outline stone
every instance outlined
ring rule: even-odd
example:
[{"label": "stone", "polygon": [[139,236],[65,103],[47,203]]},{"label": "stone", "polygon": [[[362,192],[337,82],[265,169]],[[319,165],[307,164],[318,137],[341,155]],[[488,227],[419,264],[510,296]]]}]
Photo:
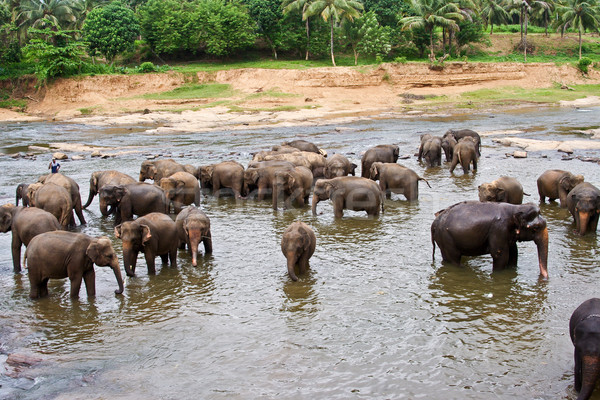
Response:
[{"label": "stone", "polygon": [[557,151],[562,152],[569,154],[573,154],[573,150],[568,144],[562,143],[558,146]]},{"label": "stone", "polygon": [[85,158],[84,156],[78,155],[74,155],[76,156],[72,156],[71,159],[75,161],[80,160],[84,160]]},{"label": "stone", "polygon": [[52,157],[58,160],[64,160],[70,158],[64,153],[60,152],[56,152],[52,154]]},{"label": "stone", "polygon": [[525,151],[514,151],[513,156],[515,158],[527,158],[527,152]]},{"label": "stone", "polygon": [[91,157],[102,157],[102,154],[98,151],[94,151],[91,153]]}]

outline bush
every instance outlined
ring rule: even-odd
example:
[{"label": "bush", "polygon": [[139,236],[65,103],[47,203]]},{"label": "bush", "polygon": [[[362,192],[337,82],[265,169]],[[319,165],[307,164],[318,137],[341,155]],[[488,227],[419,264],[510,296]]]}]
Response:
[{"label": "bush", "polygon": [[583,57],[578,61],[577,66],[577,67],[582,73],[587,74],[588,72],[588,66],[592,64],[593,62],[592,60],[586,57]]},{"label": "bush", "polygon": [[394,58],[393,62],[396,63],[401,64],[405,64],[407,61],[407,57],[403,56],[398,56]]},{"label": "bush", "polygon": [[151,62],[144,62],[139,66],[138,70],[143,73],[157,72],[158,70],[157,66],[156,66]]}]

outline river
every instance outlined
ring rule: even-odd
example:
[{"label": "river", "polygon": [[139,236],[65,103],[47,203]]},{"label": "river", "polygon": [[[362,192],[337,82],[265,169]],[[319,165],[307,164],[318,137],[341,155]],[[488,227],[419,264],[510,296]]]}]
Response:
[{"label": "river", "polygon": [[[539,202],[535,180],[544,170],[557,168],[584,174],[587,182],[600,185],[599,165],[551,151],[530,152],[525,160],[505,156],[516,149],[501,146],[485,136],[477,174],[464,176],[459,167],[451,177],[447,167],[426,169],[414,157],[422,133],[441,135],[448,129],[464,127],[483,132],[521,130],[520,137],[540,139],[588,139],[578,130],[599,127],[600,109],[532,108],[506,112],[463,116],[370,120],[341,125],[159,134],[145,126],[105,127],[59,123],[0,124],[0,169],[0,203],[14,202],[15,187],[22,182],[32,182],[47,171],[50,151],[28,158],[14,158],[9,155],[54,142],[106,147],[117,156],[62,162],[62,172],[78,181],[84,203],[87,198],[91,171],[117,169],[137,178],[141,162],[151,155],[169,156],[184,164],[203,165],[233,158],[246,166],[252,153],[293,138],[308,139],[331,153],[341,152],[359,165],[360,153],[375,144],[396,143],[407,158],[398,161],[428,179],[431,189],[421,182],[419,202],[409,204],[396,194],[385,202],[385,213],[374,220],[363,213],[346,211],[343,219],[335,221],[330,201],[319,202],[319,214],[313,217],[309,208],[273,211],[270,202],[202,196],[202,207],[211,220],[214,252],[192,268],[190,255],[180,250],[177,269],[157,266],[157,275],[148,276],[142,255],[134,278],[126,278],[124,295],[114,295],[117,286],[111,269],[96,267],[96,298],[87,298],[83,289],[78,300],[70,299],[68,280],[49,281],[49,298],[30,301],[27,274],[12,273],[10,233],[0,234],[0,363],[13,353],[40,358],[41,362],[10,378],[8,365],[0,377],[0,398],[33,399],[439,399],[551,399],[576,397],[573,387],[573,350],[568,331],[568,319],[575,308],[589,297],[599,297],[600,249],[596,235],[576,236],[570,213],[554,204],[540,206],[550,231],[548,281],[540,280],[535,245],[531,242],[519,243],[519,267],[492,273],[490,255],[464,259],[464,266],[442,265],[439,248],[433,261],[430,228],[435,212],[462,200],[477,200],[477,186],[505,174],[519,179],[532,202]],[[313,227],[318,241],[310,272],[295,283],[289,279],[280,245],[282,231],[298,218]],[[94,236],[108,235],[121,259],[122,243],[113,236],[113,220],[100,218],[97,197],[85,213],[88,224],[75,229]],[[576,150],[575,155],[599,157],[599,150]]]}]

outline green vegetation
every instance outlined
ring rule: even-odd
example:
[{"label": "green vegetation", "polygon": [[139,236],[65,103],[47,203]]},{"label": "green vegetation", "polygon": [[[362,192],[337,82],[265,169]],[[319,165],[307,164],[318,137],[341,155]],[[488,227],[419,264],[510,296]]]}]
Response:
[{"label": "green vegetation", "polygon": [[177,99],[186,99],[217,98],[226,98],[231,97],[236,93],[231,89],[230,85],[224,84],[211,83],[207,84],[186,84],[171,91],[144,95],[141,97],[148,99],[160,100]]}]

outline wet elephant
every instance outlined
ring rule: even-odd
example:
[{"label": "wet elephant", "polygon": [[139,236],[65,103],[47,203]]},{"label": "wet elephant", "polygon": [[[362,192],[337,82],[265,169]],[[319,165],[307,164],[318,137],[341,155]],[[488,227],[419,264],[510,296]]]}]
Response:
[{"label": "wet elephant", "polygon": [[[124,185],[137,182],[134,178],[124,173],[114,170],[106,170],[104,171],[99,171],[93,172],[90,179],[89,194],[88,199],[83,207],[85,209],[89,206],[101,188],[107,185]],[[100,204],[100,211],[103,216],[108,216],[115,210],[108,210],[105,204]]]},{"label": "wet elephant", "polygon": [[[161,160],[152,160],[154,161],[147,160],[142,162],[140,169],[139,182],[143,182],[147,179],[151,179],[157,184],[162,178],[170,176],[177,172],[183,171],[185,172],[189,172],[189,168],[171,159],[163,159]],[[193,175],[197,176],[197,173],[194,171]]]},{"label": "wet elephant", "polygon": [[477,171],[477,153],[476,149],[475,142],[472,138],[467,137],[458,141],[454,149],[452,161],[450,168],[450,173],[453,173],[454,169],[459,163],[462,167],[464,174],[466,174],[469,172],[471,164],[473,165],[473,171]]},{"label": "wet elephant", "polygon": [[475,131],[470,129],[449,129],[444,136],[449,135],[453,136],[458,143],[462,138],[469,137],[473,138],[476,150],[477,157],[481,157],[481,138],[479,134]]},{"label": "wet elephant", "polygon": [[370,179],[359,177],[346,176],[329,179],[320,179],[316,181],[313,192],[312,207],[312,214],[316,215],[318,201],[330,199],[333,204],[335,218],[342,218],[344,209],[356,211],[366,211],[369,216],[378,216],[381,208],[382,213],[384,208],[383,199],[383,194],[377,184]]},{"label": "wet elephant", "polygon": [[158,183],[165,193],[167,200],[173,204],[175,214],[179,213],[184,205],[188,205],[193,204],[199,207],[200,203],[200,187],[197,178],[188,172],[180,171],[168,177],[161,179]]},{"label": "wet elephant", "polygon": [[352,175],[350,176],[355,176],[355,170],[357,167],[357,165],[349,161],[348,158],[343,155],[339,153],[327,158],[325,167],[323,173],[324,177],[328,179],[338,177]]},{"label": "wet elephant", "polygon": [[168,213],[168,202],[164,191],[159,187],[152,184],[136,182],[131,184],[123,185],[106,185],[100,189],[99,196],[101,207],[113,207],[115,210],[115,225],[124,221],[132,220],[134,215],[141,216],[148,214],[152,212]]},{"label": "wet elephant", "polygon": [[399,155],[399,147],[396,145],[385,144],[383,145],[378,145],[367,150],[363,155],[361,159],[361,177],[368,178],[370,173],[371,163],[376,162],[393,163],[397,162]]},{"label": "wet elephant", "polygon": [[281,249],[287,261],[288,274],[293,281],[299,280],[295,270],[298,269],[299,274],[303,274],[307,272],[309,268],[309,260],[314,253],[316,246],[316,237],[312,228],[303,222],[297,221],[289,225],[283,233],[281,243]]},{"label": "wet elephant", "polygon": [[293,163],[279,161],[273,162],[266,161],[268,162],[261,162],[254,164],[250,164],[257,166],[247,168],[244,173],[244,192],[250,196],[256,193],[257,199],[260,200],[264,200],[267,196],[272,195],[273,185],[275,178],[276,171],[292,170],[296,167]]},{"label": "wet elephant", "polygon": [[308,203],[313,180],[313,175],[310,169],[303,167],[295,167],[292,169],[285,169],[275,172],[273,184],[273,192],[272,196],[273,204],[273,209],[277,210],[278,199],[280,195],[284,199],[285,208],[290,208],[294,200],[302,207]]},{"label": "wet elephant", "polygon": [[431,187],[426,179],[420,176],[413,170],[396,163],[384,163],[376,162],[371,165],[371,170],[370,179],[379,181],[379,185],[381,190],[386,197],[390,196],[391,192],[404,195],[408,201],[414,201],[418,200],[418,186],[419,180],[425,181],[429,187]]},{"label": "wet elephant", "polygon": [[431,235],[434,258],[436,242],[440,249],[443,260],[460,266],[461,256],[477,256],[485,254],[491,254],[493,261],[493,270],[500,270],[510,266],[516,266],[518,257],[517,241],[533,241],[537,246],[540,273],[542,277],[547,278],[548,238],[548,232],[545,220],[541,217],[539,207],[532,203],[517,205],[502,203],[469,201],[458,203],[438,213],[431,226]]},{"label": "wet elephant", "polygon": [[175,221],[178,235],[180,248],[187,247],[192,256],[192,265],[196,268],[199,244],[202,242],[204,246],[205,254],[212,254],[212,238],[209,217],[201,210],[192,205],[182,210],[178,215]]},{"label": "wet elephant", "polygon": [[445,155],[445,158],[446,162],[451,162],[453,155],[454,149],[457,143],[457,142],[453,135],[451,134],[446,134],[442,139],[441,145]]},{"label": "wet elephant", "polygon": [[106,237],[94,238],[82,233],[57,231],[39,234],[30,241],[24,257],[27,266],[30,285],[30,298],[46,297],[48,293],[47,283],[49,279],[60,279],[68,277],[71,283],[70,297],[78,297],[82,281],[85,281],[87,296],[95,296],[95,277],[94,264],[112,268],[119,287],[114,293],[120,294],[124,291],[118,258],[111,244],[110,240]]},{"label": "wet elephant", "polygon": [[584,178],[583,175],[575,175],[567,171],[554,169],[556,170],[547,170],[540,175],[537,180],[537,186],[541,204],[545,202],[545,198],[548,197],[549,201],[560,200],[560,208],[567,208],[567,195],[574,187],[584,182]]},{"label": "wet elephant", "polygon": [[419,151],[418,162],[423,158],[425,159],[425,163],[430,167],[441,166],[442,161],[442,138],[429,135],[424,135],[424,137],[431,136],[423,141],[423,137]]},{"label": "wet elephant", "polygon": [[56,217],[63,229],[66,230],[68,226],[74,223],[73,218],[73,206],[71,198],[67,190],[63,187],[53,183],[38,183],[29,185],[27,197],[30,205],[44,210],[49,212]]},{"label": "wet elephant", "polygon": [[[82,205],[79,186],[73,179],[67,176],[60,173],[52,173],[45,175],[41,176],[38,180],[38,182],[46,184],[51,183],[64,187],[70,195],[73,208],[81,224],[86,224],[85,218],[84,218],[82,210]],[[73,219],[72,224],[75,225],[75,221]]]},{"label": "wet elephant", "polygon": [[170,261],[172,267],[177,267],[177,252],[179,241],[176,224],[168,215],[154,212],[138,218],[134,221],[126,221],[114,228],[115,236],[122,240],[123,250],[123,260],[126,274],[131,277],[135,276],[135,271],[138,255],[141,250],[144,253],[148,274],[155,274],[155,260],[156,256],[160,256],[163,264],[165,265]]},{"label": "wet elephant", "polygon": [[198,167],[198,173],[200,182],[203,189],[212,189],[212,194],[217,197],[219,197],[225,189],[230,189],[236,198],[240,198],[247,194],[243,192],[244,178],[244,166],[235,161],[225,161],[221,163]]},{"label": "wet elephant", "polygon": [[600,189],[589,183],[583,182],[572,189],[567,196],[566,204],[569,211],[573,217],[577,231],[580,235],[584,235],[588,232],[596,232],[600,213]]},{"label": "wet elephant", "polygon": [[579,305],[570,317],[569,324],[570,337],[574,347],[574,386],[576,391],[579,392],[578,400],[586,400],[590,398],[600,377],[600,298],[591,298]]},{"label": "wet elephant", "polygon": [[13,270],[16,274],[21,271],[21,267],[20,263],[21,257],[21,247],[23,244],[27,247],[32,238],[39,234],[52,231],[60,230],[61,226],[56,217],[50,213],[37,207],[21,207],[9,205],[0,206],[0,232],[4,232],[12,231],[12,242],[11,246],[13,263]]},{"label": "wet elephant", "polygon": [[522,185],[518,181],[517,179],[511,177],[503,176],[489,183],[483,183],[478,188],[480,201],[503,202],[514,204],[522,204],[523,196],[524,194]]},{"label": "wet elephant", "polygon": [[305,140],[297,139],[299,140],[295,140],[288,142],[283,142],[282,145],[284,146],[288,146],[296,148],[302,151],[317,153],[327,157],[327,153],[316,145],[312,143]]},{"label": "wet elephant", "polygon": [[299,152],[288,153],[266,152],[259,152],[253,157],[253,161],[286,161],[298,166],[303,166],[309,168],[315,177],[322,177],[324,169],[326,165],[326,158],[320,154],[317,154],[312,152],[298,151]]},{"label": "wet elephant", "polygon": [[19,200],[22,200],[22,203],[24,207],[30,206],[26,195],[29,185],[30,184],[22,183],[17,186],[16,191],[16,206],[20,205],[19,204]]}]

